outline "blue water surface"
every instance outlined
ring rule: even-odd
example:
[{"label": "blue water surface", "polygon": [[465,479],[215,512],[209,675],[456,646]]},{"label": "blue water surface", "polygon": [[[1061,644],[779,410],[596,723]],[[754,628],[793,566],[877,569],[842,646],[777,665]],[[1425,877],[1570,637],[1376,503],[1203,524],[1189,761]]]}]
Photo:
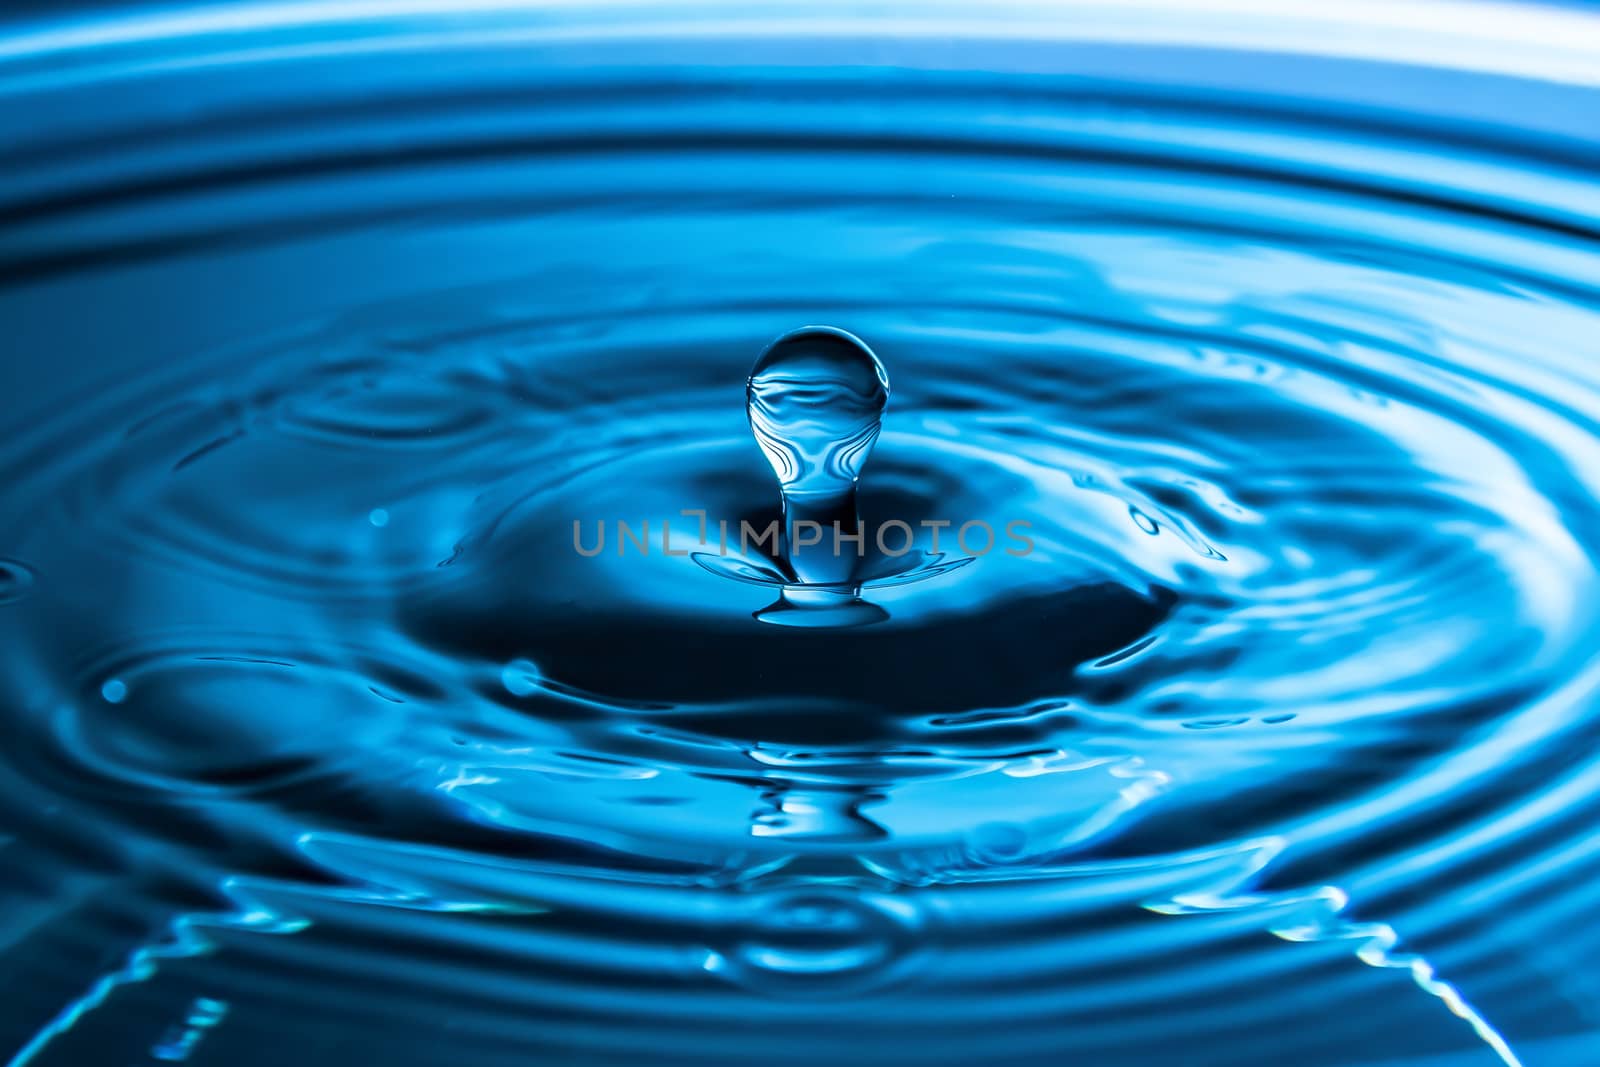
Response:
[{"label": "blue water surface", "polygon": [[[374,0],[14,15],[0,36],[0,1058],[25,1065],[1029,1064],[1352,1067],[1600,1064],[1600,662],[1600,17],[1576,6],[1422,3],[847,4],[773,5]],[[755,360],[776,337],[811,324],[860,337],[893,385],[848,379],[863,412],[745,407]],[[820,572],[715,535],[782,516],[787,505],[913,528],[906,554]],[[976,550],[953,535],[966,522],[1027,531],[1029,551]],[[619,535],[651,524],[648,555]]]}]

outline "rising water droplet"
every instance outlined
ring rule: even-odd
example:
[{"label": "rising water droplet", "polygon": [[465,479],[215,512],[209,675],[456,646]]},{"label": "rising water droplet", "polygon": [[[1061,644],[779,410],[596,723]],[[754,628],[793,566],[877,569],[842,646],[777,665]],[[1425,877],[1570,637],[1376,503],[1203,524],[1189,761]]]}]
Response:
[{"label": "rising water droplet", "polygon": [[124,701],[128,693],[128,687],[122,680],[113,678],[105,682],[101,688],[101,694],[104,700],[113,704],[118,704]]},{"label": "rising water droplet", "polygon": [[0,558],[0,604],[10,603],[22,599],[32,587],[35,575],[32,569],[18,560]]},{"label": "rising water droplet", "polygon": [[811,325],[779,337],[758,357],[747,384],[748,415],[754,437],[781,484],[786,534],[810,523],[816,524],[817,540],[807,545],[800,536],[784,539],[782,553],[801,584],[847,584],[856,564],[855,552],[835,552],[834,523],[847,534],[857,531],[856,484],[878,435],[890,390],[883,365],[862,341],[843,330]]},{"label": "rising water droplet", "polygon": [[786,499],[838,496],[853,489],[877,436],[889,393],[887,374],[878,359],[862,341],[847,332],[829,327],[808,326],[781,336],[760,355],[750,375],[747,390],[749,418],[755,437],[780,481]]}]

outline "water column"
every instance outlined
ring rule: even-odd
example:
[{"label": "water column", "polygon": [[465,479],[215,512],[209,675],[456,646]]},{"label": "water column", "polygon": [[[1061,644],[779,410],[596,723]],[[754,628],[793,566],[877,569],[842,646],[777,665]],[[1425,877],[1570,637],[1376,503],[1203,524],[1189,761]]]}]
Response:
[{"label": "water column", "polygon": [[784,520],[777,553],[795,581],[786,586],[781,601],[760,615],[764,620],[796,625],[834,625],[864,622],[883,614],[859,600],[859,547],[867,542],[846,541],[839,537],[863,535],[857,509],[857,483],[878,436],[889,395],[888,377],[880,361],[862,341],[846,331],[824,326],[806,326],[783,335],[766,348],[755,363],[747,384],[748,413],[753,435],[780,482]]}]

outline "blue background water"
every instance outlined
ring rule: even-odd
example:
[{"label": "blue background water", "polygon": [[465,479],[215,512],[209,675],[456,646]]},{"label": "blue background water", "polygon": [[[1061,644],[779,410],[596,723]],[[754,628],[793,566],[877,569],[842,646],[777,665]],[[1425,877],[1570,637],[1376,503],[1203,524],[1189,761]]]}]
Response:
[{"label": "blue background water", "polygon": [[[1232,3],[1014,8],[977,17],[957,6],[270,5],[17,19],[0,38],[0,724],[0,1054],[14,1064],[970,1063],[1575,1065],[1600,1060],[1596,611],[1600,461],[1600,23],[1577,8],[1358,4],[1337,15]],[[773,336],[814,321],[864,337],[890,370],[894,397],[859,492],[864,517],[1030,520],[1036,547],[870,593],[889,618],[862,628],[793,630],[755,620],[774,592],[679,557],[573,553],[571,522],[775,516],[777,488],[745,422],[745,375]]]}]

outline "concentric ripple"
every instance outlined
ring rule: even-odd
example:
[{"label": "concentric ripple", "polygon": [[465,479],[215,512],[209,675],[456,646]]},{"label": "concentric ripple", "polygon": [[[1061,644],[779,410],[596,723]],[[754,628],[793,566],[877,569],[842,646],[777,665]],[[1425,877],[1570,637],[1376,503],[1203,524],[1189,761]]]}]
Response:
[{"label": "concentric ripple", "polygon": [[[1359,5],[1342,17],[1239,3],[1191,9],[1012,10],[981,28],[938,3],[900,19],[823,8],[782,17],[717,7],[287,6],[28,25],[0,38],[0,307],[7,431],[0,453],[0,852],[7,986],[0,1049],[15,1067],[185,1060],[234,1064],[837,1063],[1590,1064],[1600,1043],[1600,939],[1593,925],[1600,621],[1600,87],[1600,24],[1579,10]],[[738,533],[772,523],[806,463],[855,490],[865,528],[904,524],[906,561],[860,563],[869,626],[766,626],[787,577]],[[811,323],[849,331],[887,367],[895,394],[876,439],[882,376],[851,380],[838,455],[757,447],[745,405],[752,360],[776,337]]]}]

